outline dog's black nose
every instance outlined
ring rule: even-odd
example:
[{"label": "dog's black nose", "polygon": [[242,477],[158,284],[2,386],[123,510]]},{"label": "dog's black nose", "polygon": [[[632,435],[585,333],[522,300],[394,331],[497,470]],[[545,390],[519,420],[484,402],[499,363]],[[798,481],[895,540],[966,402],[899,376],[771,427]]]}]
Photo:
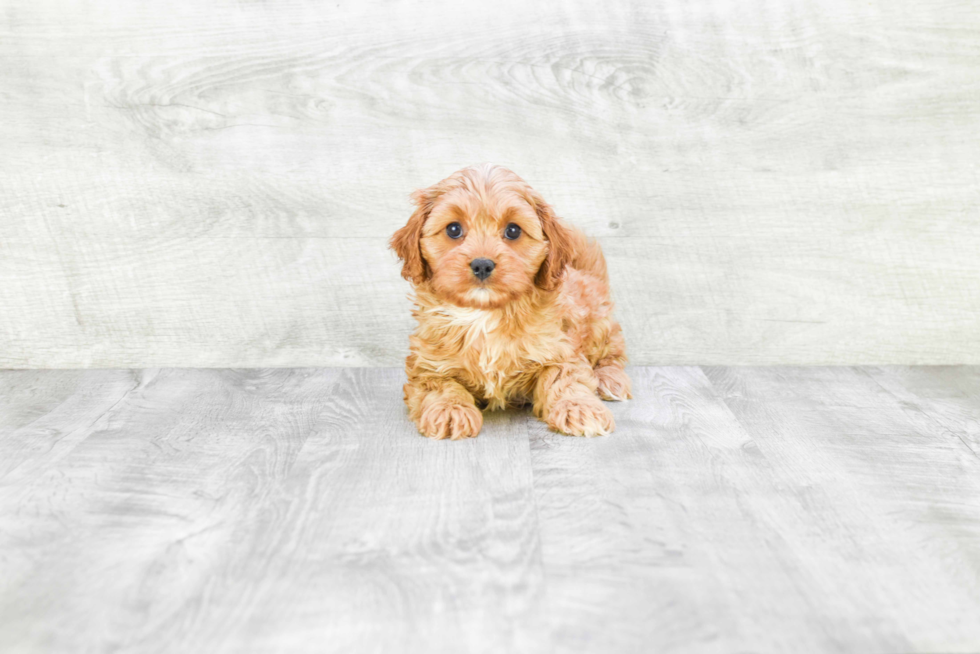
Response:
[{"label": "dog's black nose", "polygon": [[478,258],[471,261],[470,267],[476,277],[480,279],[481,281],[487,279],[495,268],[495,264],[492,260],[484,258]]}]

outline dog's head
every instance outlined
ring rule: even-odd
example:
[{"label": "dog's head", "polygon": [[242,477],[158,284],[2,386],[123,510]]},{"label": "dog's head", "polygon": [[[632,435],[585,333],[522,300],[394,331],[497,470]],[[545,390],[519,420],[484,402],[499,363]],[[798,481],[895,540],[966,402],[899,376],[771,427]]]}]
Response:
[{"label": "dog's head", "polygon": [[507,168],[487,165],[465,168],[429,188],[411,194],[417,208],[406,225],[393,235],[390,245],[403,262],[402,276],[418,285],[427,282],[436,294],[459,306],[486,308],[499,307],[538,288],[549,290],[555,288],[572,253],[569,233],[542,197],[523,180]]}]

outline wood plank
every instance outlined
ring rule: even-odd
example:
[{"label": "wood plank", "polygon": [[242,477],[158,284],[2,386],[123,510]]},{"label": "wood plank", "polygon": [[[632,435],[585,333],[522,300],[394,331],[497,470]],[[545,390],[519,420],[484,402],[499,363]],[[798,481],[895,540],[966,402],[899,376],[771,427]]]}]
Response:
[{"label": "wood plank", "polygon": [[[300,370],[236,371],[168,370],[138,374],[139,382],[69,454],[31,476],[0,480],[0,648],[4,651],[155,651],[162,652],[325,651],[525,651],[536,637],[525,626],[540,588],[540,552],[530,486],[529,452],[523,413],[491,416],[480,438],[460,445],[430,441],[415,433],[400,402],[401,371]],[[55,428],[35,423],[0,433],[0,450],[5,454],[30,429],[45,433]],[[86,414],[67,410],[70,399],[45,418],[67,430]],[[106,382],[121,375],[105,371],[91,374]],[[113,402],[117,399],[103,383],[102,394]]]},{"label": "wood plank", "polygon": [[920,652],[976,650],[980,635],[974,617],[979,609],[980,459],[936,417],[975,401],[976,368],[889,370],[894,388],[878,382],[879,371],[849,368],[633,368],[635,400],[612,406],[619,428],[609,438],[579,439],[552,434],[526,411],[489,413],[479,438],[457,443],[426,440],[414,432],[400,399],[401,371],[377,369],[13,371],[0,372],[0,461],[9,462],[0,478],[0,650],[186,652],[347,651],[461,652],[628,651],[815,651]]},{"label": "wood plank", "polygon": [[980,642],[980,631],[974,618],[980,601],[980,568],[976,556],[980,541],[980,461],[962,442],[908,404],[900,401],[858,368],[712,368],[704,371],[739,421],[752,433],[757,447],[776,473],[780,494],[791,498],[805,511],[780,516],[779,528],[803,587],[813,600],[812,613],[823,618],[839,649],[869,651],[973,651]]},{"label": "wood plank", "polygon": [[[632,368],[634,400],[613,406],[618,430],[607,439],[574,439],[559,436],[536,423],[530,427],[534,483],[548,591],[550,625],[557,651],[733,651],[743,642],[737,611],[733,610],[731,593],[715,575],[722,552],[711,553],[699,544],[720,545],[717,538],[706,543],[716,519],[718,532],[759,544],[731,510],[734,498],[723,490],[725,473],[714,449],[738,448],[750,440],[720,402],[703,397],[710,389],[696,368]],[[747,547],[730,556],[734,567],[745,566],[757,573],[768,548]],[[757,575],[757,579],[772,592],[757,595],[763,602],[791,593],[779,575]],[[752,647],[764,652],[784,633],[777,628]]]},{"label": "wood plank", "polygon": [[407,193],[467,164],[491,160],[515,168],[570,220],[604,241],[635,363],[980,363],[980,334],[972,327],[978,307],[980,229],[976,155],[980,148],[980,16],[971,1],[951,0],[940,7],[908,0],[772,2],[567,3],[530,7],[521,2],[435,4],[366,2],[333,6],[305,0],[275,6],[225,1],[135,5],[110,1],[80,6],[44,0],[16,5],[1,18],[0,116],[0,367],[400,365],[408,319],[395,261],[384,251],[386,237],[408,216]]},{"label": "wood plank", "polygon": [[[215,575],[233,550],[245,556],[254,542],[249,522],[262,514],[265,497],[286,474],[313,425],[321,397],[336,373],[256,371],[168,371],[142,371],[124,399],[106,394],[114,406],[92,425],[70,454],[28,475],[0,479],[1,550],[0,647],[3,651],[153,650],[169,642],[153,630],[195,613],[195,607],[206,600]],[[52,424],[34,426],[39,432],[60,431],[76,434],[75,419],[87,424],[85,412],[68,410],[71,399],[45,418]],[[0,437],[6,450],[25,435],[5,430]],[[121,376],[116,370],[90,373],[105,383]],[[76,392],[90,393],[82,383]]]},{"label": "wood plank", "polygon": [[31,479],[42,474],[67,456],[93,433],[105,428],[109,416],[141,383],[141,376],[131,371],[4,371],[0,376],[0,435],[4,440],[0,462],[0,485]]},{"label": "wood plank", "polygon": [[961,366],[921,367],[893,366],[876,366],[862,369],[879,384],[893,394],[904,404],[912,407],[937,423],[949,437],[959,439],[976,455],[980,458],[980,371],[973,367]]},{"label": "wood plank", "polygon": [[[280,367],[306,363],[336,366],[371,366],[404,359],[413,324],[407,284],[399,276],[394,256],[382,248],[353,248],[343,239],[243,239],[190,239],[175,248],[172,239],[154,239],[114,244],[80,240],[56,250],[36,242],[22,260],[0,260],[0,282],[7,311],[0,314],[0,324],[11,345],[0,352],[0,368],[43,367],[55,359],[71,366],[177,366],[220,367],[231,360]],[[61,279],[67,287],[40,295],[33,290],[48,279]],[[43,314],[52,319],[34,325],[16,316]]]},{"label": "wood plank", "polygon": [[856,586],[854,576],[867,577],[854,557],[853,536],[866,537],[860,508],[821,501],[822,489],[787,475],[755,439],[754,425],[742,426],[698,368],[634,368],[634,400],[618,410],[616,434],[608,439],[575,442],[532,427],[532,451],[544,560],[556,640],[562,651],[913,651],[897,616],[878,616],[878,604],[889,583]]},{"label": "wood plank", "polygon": [[545,634],[535,630],[543,584],[536,514],[534,508],[525,411],[489,414],[480,436],[455,447],[453,443],[424,439],[412,427],[401,401],[402,371],[357,370],[344,372],[323,414],[322,430],[308,440],[276,505],[276,513],[290,516],[289,531],[276,537],[286,546],[272,558],[273,578],[247,561],[251,579],[239,580],[240,573],[227,574],[227,600],[234,601],[245,588],[257,597],[239,617],[247,627],[229,635],[225,650],[262,652],[282,648],[293,651],[363,651],[448,652],[541,651]]}]

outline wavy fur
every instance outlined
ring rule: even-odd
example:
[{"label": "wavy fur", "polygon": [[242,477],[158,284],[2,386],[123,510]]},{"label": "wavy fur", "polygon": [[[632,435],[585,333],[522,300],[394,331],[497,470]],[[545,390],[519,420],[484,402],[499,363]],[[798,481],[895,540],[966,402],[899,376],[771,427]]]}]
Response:
[{"label": "wavy fur", "polygon": [[[513,172],[498,166],[487,165],[462,169],[436,185],[412,194],[417,208],[406,225],[392,236],[391,245],[403,262],[403,276],[413,283],[417,328],[411,336],[404,393],[410,416],[424,436],[455,439],[476,436],[482,425],[481,408],[494,409],[531,403],[536,415],[554,429],[566,434],[591,436],[609,433],[614,427],[612,415],[599,399],[624,400],[630,397],[630,381],[625,372],[625,344],[619,324],[613,319],[606,267],[600,246],[557,217],[541,196]],[[470,260],[487,257],[496,263],[492,275],[483,282],[472,275]],[[521,236],[513,241],[504,238],[504,230],[510,222],[522,227]],[[446,233],[446,225],[460,222],[464,236],[452,240]]]}]

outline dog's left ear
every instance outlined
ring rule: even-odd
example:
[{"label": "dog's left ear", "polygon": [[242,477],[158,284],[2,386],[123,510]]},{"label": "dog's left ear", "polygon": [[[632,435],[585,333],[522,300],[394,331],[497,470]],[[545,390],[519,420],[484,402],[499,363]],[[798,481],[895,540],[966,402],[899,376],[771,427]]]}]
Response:
[{"label": "dog's left ear", "polygon": [[528,197],[539,218],[544,235],[548,242],[549,248],[547,256],[536,275],[535,282],[538,286],[546,290],[553,290],[559,284],[566,265],[570,264],[574,256],[573,238],[571,232],[555,214],[551,206],[533,189],[527,188]]},{"label": "dog's left ear", "polygon": [[395,232],[390,241],[389,246],[403,262],[401,275],[406,279],[417,285],[429,278],[430,272],[427,264],[422,255],[420,243],[423,226],[432,208],[434,198],[425,190],[418,190],[412,193],[411,197],[417,207],[405,226]]}]

